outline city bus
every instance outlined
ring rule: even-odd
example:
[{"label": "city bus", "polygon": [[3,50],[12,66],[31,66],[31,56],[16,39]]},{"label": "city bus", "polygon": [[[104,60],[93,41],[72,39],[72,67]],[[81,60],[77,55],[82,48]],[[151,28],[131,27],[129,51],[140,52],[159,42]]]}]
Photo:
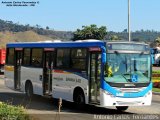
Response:
[{"label": "city bus", "polygon": [[152,94],[151,71],[151,65],[150,50],[147,44],[131,42],[108,42],[96,40],[81,40],[73,42],[44,42],[8,43],[6,46],[7,50],[5,70],[5,85],[9,88],[25,92],[28,97],[32,97],[33,94],[42,95],[40,96],[55,98],[61,98],[66,101],[75,102],[77,106],[82,106],[86,104],[94,105],[104,107],[111,106],[115,106],[119,110],[126,110],[130,106],[143,106],[151,104]]},{"label": "city bus", "polygon": [[156,66],[160,66],[160,48],[158,47],[154,48],[150,48],[151,52],[152,64]]}]

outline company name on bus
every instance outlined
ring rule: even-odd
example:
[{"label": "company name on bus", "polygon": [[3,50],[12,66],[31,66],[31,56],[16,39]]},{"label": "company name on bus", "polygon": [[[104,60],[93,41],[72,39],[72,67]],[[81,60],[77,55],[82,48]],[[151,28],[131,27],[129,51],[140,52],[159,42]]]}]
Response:
[{"label": "company name on bus", "polygon": [[56,80],[60,80],[63,81],[63,78],[59,77],[55,77],[52,79]]},{"label": "company name on bus", "polygon": [[75,82],[81,83],[81,79],[70,78],[66,78],[66,81]]},{"label": "company name on bus", "polygon": [[[81,83],[81,79],[72,78],[68,78],[67,76],[66,81],[70,82],[74,82]],[[54,77],[53,79],[56,80],[61,81],[65,80],[61,77]]]}]

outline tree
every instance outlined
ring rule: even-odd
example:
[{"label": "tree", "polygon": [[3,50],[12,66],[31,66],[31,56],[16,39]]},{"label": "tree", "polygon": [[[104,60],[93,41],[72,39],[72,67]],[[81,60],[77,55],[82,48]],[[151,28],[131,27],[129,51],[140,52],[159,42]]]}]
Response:
[{"label": "tree", "polygon": [[46,26],[46,29],[49,30],[49,28],[50,27]]},{"label": "tree", "polygon": [[157,37],[155,41],[156,45],[156,46],[160,46],[160,37]]},{"label": "tree", "polygon": [[157,37],[154,41],[150,43],[150,47],[155,48],[156,47],[160,47],[160,37]]},{"label": "tree", "polygon": [[120,38],[116,35],[111,35],[110,40],[120,40]]},{"label": "tree", "polygon": [[121,32],[127,33],[127,29],[125,29]]},{"label": "tree", "polygon": [[99,28],[98,29],[97,25],[93,24],[89,26],[82,26],[82,30],[78,29],[76,29],[78,30],[74,32],[74,35],[73,40],[79,40],[92,39],[96,39],[100,40],[104,39],[104,38],[107,33],[106,30],[108,29],[104,26],[102,26]]},{"label": "tree", "polygon": [[158,43],[160,43],[160,37],[157,37],[155,41]]}]

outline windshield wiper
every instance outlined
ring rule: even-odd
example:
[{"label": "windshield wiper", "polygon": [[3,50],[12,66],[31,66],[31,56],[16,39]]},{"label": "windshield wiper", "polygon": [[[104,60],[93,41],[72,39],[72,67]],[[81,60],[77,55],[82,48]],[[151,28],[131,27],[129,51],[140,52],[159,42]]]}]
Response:
[{"label": "windshield wiper", "polygon": [[142,52],[138,55],[140,56],[144,55],[144,52]]},{"label": "windshield wiper", "polygon": [[117,51],[115,51],[113,52],[117,55],[121,54]]},{"label": "windshield wiper", "polygon": [[127,80],[125,81],[130,82],[130,79],[128,79],[124,76],[127,75],[131,75],[128,73],[124,73],[126,74],[120,74]]}]

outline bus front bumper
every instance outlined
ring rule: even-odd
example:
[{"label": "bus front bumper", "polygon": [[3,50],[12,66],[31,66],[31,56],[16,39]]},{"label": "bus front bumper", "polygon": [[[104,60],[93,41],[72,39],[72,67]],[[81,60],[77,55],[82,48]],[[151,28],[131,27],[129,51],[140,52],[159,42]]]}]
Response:
[{"label": "bus front bumper", "polygon": [[147,93],[142,97],[129,98],[119,97],[114,96],[106,91],[101,89],[100,92],[100,104],[102,107],[109,106],[142,106],[151,105],[152,95],[152,91],[150,91]]}]

